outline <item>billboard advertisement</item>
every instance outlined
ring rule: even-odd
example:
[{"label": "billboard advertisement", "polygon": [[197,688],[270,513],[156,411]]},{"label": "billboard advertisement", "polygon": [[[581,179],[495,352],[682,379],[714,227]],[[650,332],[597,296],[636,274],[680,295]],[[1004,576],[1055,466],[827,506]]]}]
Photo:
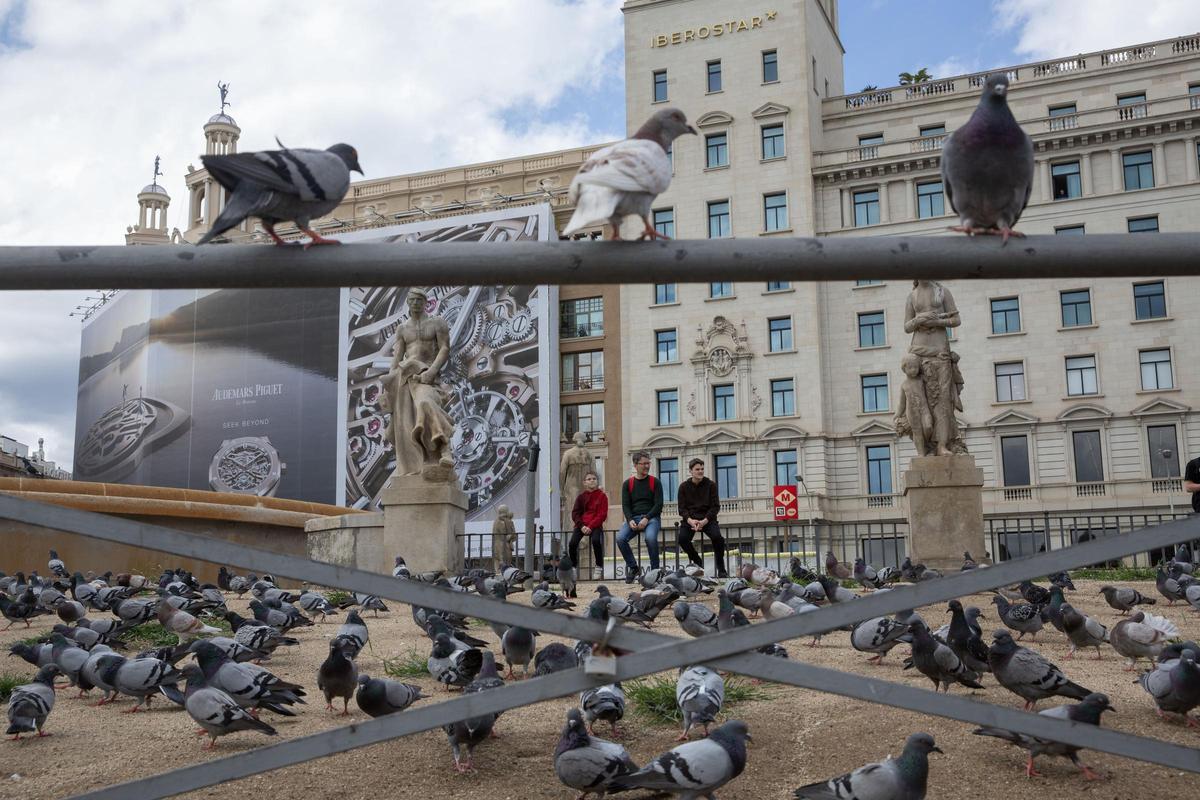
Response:
[{"label": "billboard advertisement", "polygon": [[258,289],[254,290],[158,290],[121,293],[83,327],[77,413],[75,476],[82,480],[213,490],[333,503],[336,497],[339,289]]},{"label": "billboard advertisement", "polygon": [[[550,465],[557,464],[557,409],[553,408],[557,353],[554,346],[556,286],[420,286],[427,293],[426,314],[443,318],[450,329],[450,355],[439,379],[455,429],[450,448],[460,482],[468,495],[467,530],[489,530],[498,504],[508,505],[520,523],[526,515],[527,447],[536,431],[543,450],[538,469],[536,509],[549,508]],[[385,482],[395,468],[395,457],[385,435],[389,418],[380,402],[399,327],[408,320],[407,296],[412,287],[354,287],[344,291],[343,387],[343,503],[354,508],[376,509]],[[549,206],[542,205],[441,219],[353,233],[338,237],[345,242],[394,243],[398,246],[420,246],[424,243],[466,241],[496,243],[549,239],[554,234]]]}]

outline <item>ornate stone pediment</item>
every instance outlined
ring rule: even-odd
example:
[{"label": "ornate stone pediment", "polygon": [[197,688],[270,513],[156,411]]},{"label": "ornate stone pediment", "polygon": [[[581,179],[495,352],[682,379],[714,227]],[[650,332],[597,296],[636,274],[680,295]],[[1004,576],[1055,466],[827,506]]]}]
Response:
[{"label": "ornate stone pediment", "polygon": [[778,424],[764,430],[758,437],[765,440],[797,438],[805,439],[808,435],[806,431],[794,425],[788,424]]},{"label": "ornate stone pediment", "polygon": [[990,419],[985,424],[988,426],[1030,426],[1036,424],[1039,420],[1038,418],[1014,409],[1009,409]]},{"label": "ornate stone pediment", "polygon": [[660,448],[675,448],[684,447],[688,444],[684,439],[669,433],[658,433],[648,439],[644,442],[642,447],[647,449]]},{"label": "ornate stone pediment", "polygon": [[786,115],[790,112],[790,108],[782,104],[772,102],[768,102],[751,112],[752,117],[757,118],[762,118]]},{"label": "ornate stone pediment", "polygon": [[745,441],[746,437],[741,436],[730,430],[725,428],[718,428],[699,438],[698,444],[739,443]]},{"label": "ornate stone pediment", "polygon": [[1166,414],[1181,414],[1190,411],[1192,407],[1164,398],[1156,398],[1134,409],[1129,413],[1134,416],[1144,416]]},{"label": "ornate stone pediment", "polygon": [[695,125],[702,128],[728,125],[733,122],[733,117],[728,113],[721,111],[713,111],[702,115],[696,120]]},{"label": "ornate stone pediment", "polygon": [[1062,422],[1090,419],[1101,419],[1106,420],[1113,417],[1113,412],[1104,407],[1097,404],[1082,403],[1069,407],[1058,415],[1056,419]]},{"label": "ornate stone pediment", "polygon": [[893,427],[878,420],[872,420],[852,431],[852,434],[857,437],[862,437],[884,435],[894,436],[896,432]]}]

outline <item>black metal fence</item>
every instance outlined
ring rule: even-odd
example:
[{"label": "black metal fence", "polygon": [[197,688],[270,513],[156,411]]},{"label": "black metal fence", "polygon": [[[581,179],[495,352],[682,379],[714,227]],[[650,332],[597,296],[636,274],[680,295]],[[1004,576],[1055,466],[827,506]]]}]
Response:
[{"label": "black metal fence", "polygon": [[[998,562],[1066,547],[1099,538],[1128,534],[1134,531],[1189,516],[1188,512],[1177,512],[1077,514],[1049,512],[1035,515],[985,518],[985,536],[990,557]],[[1174,554],[1173,548],[1165,549],[1152,549],[1127,556],[1120,560],[1095,566],[1151,567]],[[1199,542],[1193,541],[1188,543],[1194,553]]]}]

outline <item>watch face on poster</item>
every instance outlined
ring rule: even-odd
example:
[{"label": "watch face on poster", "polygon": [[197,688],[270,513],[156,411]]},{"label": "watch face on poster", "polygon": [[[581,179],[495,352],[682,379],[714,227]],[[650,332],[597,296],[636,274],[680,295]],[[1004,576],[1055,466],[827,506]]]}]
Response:
[{"label": "watch face on poster", "polygon": [[209,484],[214,491],[228,492],[273,497],[286,466],[267,436],[261,437],[241,437],[224,441],[212,459],[209,470]]}]

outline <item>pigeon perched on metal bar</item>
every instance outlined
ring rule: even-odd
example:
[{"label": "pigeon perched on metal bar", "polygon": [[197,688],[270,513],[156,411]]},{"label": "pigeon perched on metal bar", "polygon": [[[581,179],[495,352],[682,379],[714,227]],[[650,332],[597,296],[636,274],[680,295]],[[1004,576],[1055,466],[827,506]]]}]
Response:
[{"label": "pigeon perched on metal bar", "polygon": [[594,792],[603,797],[612,780],[636,772],[638,768],[622,745],[596,737],[590,733],[579,710],[573,707],[568,711],[566,723],[555,751],[554,762],[555,773],[563,784],[580,792],[579,800]]},{"label": "pigeon perched on metal bar", "polygon": [[669,238],[657,231],[650,217],[651,207],[656,197],[669,187],[672,175],[672,160],[668,153],[674,140],[685,133],[696,134],[696,129],[688,124],[684,112],[674,108],[666,108],[655,113],[631,138],[598,150],[588,158],[570,184],[569,198],[576,208],[562,235],[569,236],[586,227],[602,224],[609,226],[605,238],[619,240],[621,222],[628,216],[636,215],[644,222],[644,229],[639,239]]},{"label": "pigeon perched on metal bar", "polygon": [[1033,184],[1034,156],[1032,141],[1016,121],[1007,103],[1009,79],[1005,73],[995,73],[986,78],[979,104],[968,121],[946,138],[942,148],[941,173],[947,201],[959,217],[960,224],[953,229],[969,234],[997,234],[1005,244],[1010,236],[1024,236],[1012,230],[1027,205]]},{"label": "pigeon perched on metal bar", "polygon": [[993,674],[1001,685],[1025,700],[1025,710],[1032,710],[1039,700],[1055,696],[1062,696],[1081,700],[1092,692],[1072,681],[1055,665],[1039,653],[1017,645],[1007,630],[993,632],[994,641],[989,652],[989,661]]},{"label": "pigeon perched on metal bar", "polygon": [[732,720],[712,730],[707,738],[681,744],[651,760],[645,767],[634,773],[616,778],[609,785],[609,792],[638,788],[677,794],[686,800],[701,797],[713,798],[715,791],[741,774],[747,763],[747,741],[751,739],[747,724],[740,720]]},{"label": "pigeon perched on metal bar", "polygon": [[[1034,758],[1039,755],[1048,755],[1069,758],[1090,780],[1101,777],[1078,759],[1078,752],[1083,748],[1051,740],[1040,739],[1029,735],[992,727],[984,727],[973,730],[974,735],[990,736],[1003,739],[1030,752],[1026,767],[1026,777],[1041,777],[1034,767]],[[1046,717],[1084,724],[1100,726],[1102,712],[1113,709],[1106,694],[1090,693],[1078,705],[1065,705],[1043,710],[1039,714]]]},{"label": "pigeon perched on metal bar", "polygon": [[21,734],[35,732],[38,737],[51,735],[43,732],[43,727],[55,704],[54,678],[61,673],[59,667],[53,664],[48,664],[39,668],[32,682],[14,687],[10,695],[7,710],[9,725],[5,734],[12,736],[13,740],[19,739]]},{"label": "pigeon perched on metal bar", "polygon": [[844,775],[798,788],[793,793],[798,800],[923,800],[926,795],[930,752],[943,753],[936,745],[932,736],[926,733],[915,733],[910,735],[900,756],[860,767]]},{"label": "pigeon perched on metal bar", "polygon": [[351,170],[362,174],[356,149],[342,142],[324,150],[287,148],[280,143],[281,150],[201,156],[202,163],[209,173],[228,193],[227,203],[212,227],[196,244],[205,244],[249,217],[259,217],[267,233],[279,246],[288,244],[275,233],[274,226],[282,222],[294,221],[297,227],[310,237],[309,246],[339,243],[321,236],[310,228],[311,220],[333,212],[349,190]]}]

